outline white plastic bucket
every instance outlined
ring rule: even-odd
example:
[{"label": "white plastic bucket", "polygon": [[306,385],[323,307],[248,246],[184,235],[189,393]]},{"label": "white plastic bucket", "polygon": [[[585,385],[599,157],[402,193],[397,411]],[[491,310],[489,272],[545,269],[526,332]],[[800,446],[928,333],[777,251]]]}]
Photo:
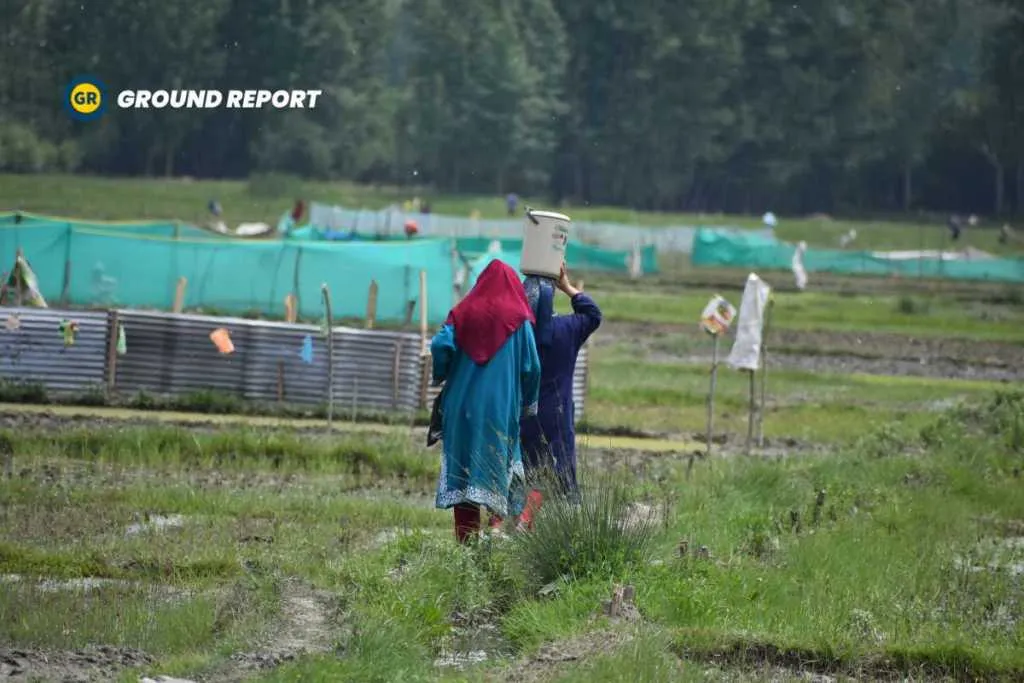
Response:
[{"label": "white plastic bucket", "polygon": [[532,275],[558,279],[560,275],[562,264],[565,258],[571,223],[571,219],[565,215],[553,212],[528,210],[525,221],[520,270],[524,275]]}]

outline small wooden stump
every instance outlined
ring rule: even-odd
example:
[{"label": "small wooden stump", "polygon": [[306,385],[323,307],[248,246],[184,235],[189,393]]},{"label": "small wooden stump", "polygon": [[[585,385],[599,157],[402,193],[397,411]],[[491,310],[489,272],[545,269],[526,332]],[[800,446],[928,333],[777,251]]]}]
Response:
[{"label": "small wooden stump", "polygon": [[616,585],[613,589],[611,600],[602,602],[602,610],[604,615],[611,618],[622,618],[633,619],[637,617],[638,613],[634,604],[635,596],[635,587],[631,585]]}]

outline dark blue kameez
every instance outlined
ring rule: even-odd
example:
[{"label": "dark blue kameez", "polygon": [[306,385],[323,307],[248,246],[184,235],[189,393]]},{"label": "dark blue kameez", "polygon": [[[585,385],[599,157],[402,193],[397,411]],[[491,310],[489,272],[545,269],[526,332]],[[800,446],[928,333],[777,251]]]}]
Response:
[{"label": "dark blue kameez", "polygon": [[527,293],[538,319],[536,337],[541,366],[541,378],[537,416],[523,417],[520,424],[523,459],[527,477],[540,468],[552,466],[566,494],[576,495],[577,489],[573,380],[578,353],[591,334],[601,325],[602,313],[592,298],[581,292],[572,297],[573,314],[561,316],[550,316],[552,291],[550,287],[541,286],[537,297],[537,287],[527,282]]}]

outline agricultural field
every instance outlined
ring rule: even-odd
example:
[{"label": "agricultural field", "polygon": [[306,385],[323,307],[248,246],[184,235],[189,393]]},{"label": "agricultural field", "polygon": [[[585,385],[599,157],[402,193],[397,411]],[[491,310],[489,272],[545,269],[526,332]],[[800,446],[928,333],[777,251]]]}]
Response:
[{"label": "agricultural field", "polygon": [[[0,393],[0,595],[0,676],[15,680],[140,680],[171,676],[194,681],[556,681],[1021,680],[1024,672],[1024,299],[1009,287],[811,276],[808,292],[793,292],[790,274],[763,273],[776,290],[770,329],[763,445],[747,453],[747,377],[723,365],[719,368],[712,456],[703,458],[711,341],[696,329],[700,309],[716,291],[737,304],[745,272],[700,271],[669,263],[660,276],[636,281],[583,274],[606,319],[591,342],[592,368],[579,446],[585,496],[579,510],[549,501],[533,533],[456,546],[449,514],[432,507],[439,454],[426,448],[419,423],[387,424],[228,415],[14,402],[14,394]],[[148,215],[187,218],[216,192],[246,194],[245,185],[130,181],[111,199],[88,199],[90,215],[125,219]],[[43,179],[25,210],[72,213],[47,202],[47,183],[67,182],[71,198],[99,180]],[[323,199],[357,205],[371,191],[340,187]],[[29,192],[0,178],[0,207]],[[636,595],[620,604],[613,597],[623,585]]]},{"label": "agricultural field", "polygon": [[[0,211],[15,210],[93,220],[128,220],[151,219],[178,220],[200,224],[209,223],[208,202],[216,198],[223,208],[223,221],[232,226],[242,222],[261,221],[272,225],[299,199],[356,208],[378,209],[418,197],[431,203],[433,213],[469,217],[475,210],[484,218],[506,218],[506,209],[503,196],[435,195],[425,188],[357,185],[345,182],[310,182],[279,174],[258,175],[247,181],[199,181],[191,179],[97,178],[78,176],[0,174]],[[950,247],[944,215],[919,215],[913,223],[886,220],[852,221],[817,215],[808,217],[781,217],[776,233],[784,241],[807,241],[808,245],[835,248],[841,235],[856,229],[858,249],[938,249]],[[762,227],[761,214],[748,216],[641,212],[621,208],[584,205],[552,207],[539,198],[521,197],[520,205],[562,210],[578,221],[599,221],[651,227],[675,225]],[[998,240],[998,229],[1003,222],[982,220],[978,228],[967,231],[957,246],[970,246],[995,254],[1011,255],[1023,253],[1021,244],[1002,245]]]}]

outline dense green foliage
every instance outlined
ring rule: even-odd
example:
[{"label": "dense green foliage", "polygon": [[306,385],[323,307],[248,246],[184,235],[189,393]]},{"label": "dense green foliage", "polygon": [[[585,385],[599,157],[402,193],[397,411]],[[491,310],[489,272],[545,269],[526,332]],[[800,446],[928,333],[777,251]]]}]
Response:
[{"label": "dense green foliage", "polygon": [[[83,170],[104,173],[237,177],[268,170],[381,183],[428,185],[450,191],[545,193],[561,198],[642,208],[741,211],[891,211],[922,208],[988,213],[1024,213],[1024,15],[1011,0],[834,0],[817,4],[772,0],[694,0],[686,2],[615,0],[505,0],[499,4],[466,0],[207,0],[26,0],[0,4],[0,171]],[[190,110],[109,111],[99,122],[79,123],[68,118],[60,100],[68,78],[85,73],[99,77],[110,88],[323,88],[322,104],[314,111]]]}]

